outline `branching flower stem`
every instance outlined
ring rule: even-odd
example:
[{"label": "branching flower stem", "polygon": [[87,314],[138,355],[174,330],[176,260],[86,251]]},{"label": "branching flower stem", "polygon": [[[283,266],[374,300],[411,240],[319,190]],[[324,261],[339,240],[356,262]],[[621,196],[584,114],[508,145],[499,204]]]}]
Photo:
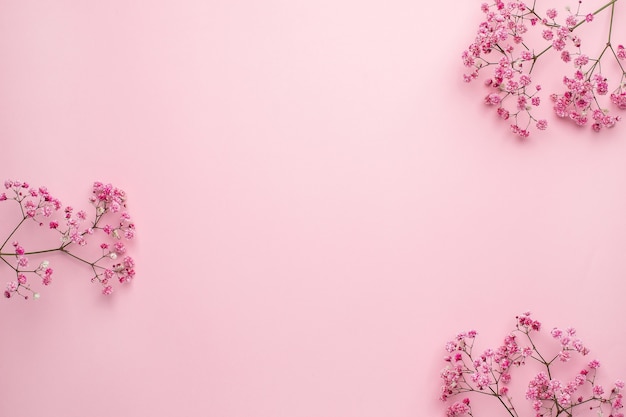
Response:
[{"label": "branching flower stem", "polygon": [[[89,200],[95,210],[91,221],[87,222],[87,213],[81,210],[76,212],[70,206],[63,208],[64,216],[62,220],[55,220],[53,213],[61,210],[62,206],[59,200],[51,196],[45,187],[33,188],[26,183],[7,180],[4,185],[7,192],[0,193],[0,205],[9,200],[17,203],[21,214],[16,224],[0,246],[0,260],[15,273],[15,280],[8,282],[4,295],[7,299],[16,294],[28,299],[30,294],[38,299],[39,294],[32,289],[28,276],[38,276],[44,285],[49,285],[52,280],[53,270],[45,260],[36,267],[28,269],[29,257],[38,256],[57,252],[90,267],[92,274],[91,281],[102,284],[102,293],[111,294],[113,281],[123,283],[131,281],[135,275],[133,258],[126,255],[126,247],[121,239],[131,240],[134,236],[135,228],[128,213],[124,210],[126,197],[123,191],[110,185],[96,182],[93,187],[93,195]],[[20,229],[31,220],[43,228],[44,224],[58,234],[61,239],[60,245],[38,250],[27,250],[15,239]],[[100,246],[102,253],[93,260],[89,260],[77,252],[79,248],[86,245],[97,232],[102,238]],[[13,250],[8,250],[7,245],[12,240]]]},{"label": "branching flower stem", "polygon": [[[623,45],[613,46],[613,26],[617,17],[616,8],[617,0],[611,0],[591,13],[582,14],[580,0],[576,12],[571,12],[561,20],[556,9],[548,9],[544,15],[537,10],[537,1],[533,1],[531,8],[519,0],[497,0],[491,5],[485,4],[481,6],[485,18],[479,25],[475,39],[462,54],[463,65],[471,70],[463,76],[469,83],[489,68],[493,71],[485,81],[490,91],[484,99],[486,104],[494,106],[499,117],[504,120],[511,120],[510,130],[523,139],[530,135],[529,128],[533,125],[540,130],[544,130],[549,126],[546,118],[536,116],[537,109],[542,105],[541,84],[532,79],[536,75],[535,68],[540,59],[549,52],[559,52],[561,61],[574,65],[574,75],[559,76],[567,90],[561,94],[550,94],[555,114],[580,126],[589,125],[595,132],[614,126],[622,117],[610,115],[602,98],[609,93],[609,79],[602,74],[602,60],[606,58],[608,49],[622,71],[619,82],[609,96],[610,101],[620,109],[626,109],[626,72],[621,61],[626,60],[626,50]],[[582,40],[574,33],[581,25],[593,22],[596,16],[610,9],[610,17],[606,41],[596,59],[591,59],[581,50]],[[537,30],[545,43],[535,49],[525,34]]]},{"label": "branching flower stem", "polygon": [[[584,414],[583,410],[596,409],[599,415],[610,415],[614,417],[622,417],[624,382],[617,380],[609,392],[596,382],[596,373],[600,362],[592,360],[570,380],[558,379],[558,367],[567,367],[572,355],[586,356],[590,351],[576,336],[576,329],[570,328],[563,330],[556,328],[550,332],[557,343],[557,353],[548,355],[541,352],[533,340],[540,331],[541,323],[531,318],[529,312],[516,317],[517,325],[497,349],[488,349],[479,354],[473,354],[472,349],[476,335],[475,331],[463,332],[445,345],[448,355],[443,358],[448,364],[441,372],[442,383],[440,400],[446,401],[454,397],[464,395],[463,401],[456,401],[447,408],[446,416],[451,417],[474,415],[469,395],[485,395],[495,398],[511,417],[520,417],[508,394],[514,368],[524,366],[528,357],[540,370],[528,383],[525,397],[530,401],[536,416],[555,417],[574,417],[580,411],[580,415]],[[562,372],[567,378],[571,378],[572,372]],[[521,333],[526,337],[518,337]]]}]

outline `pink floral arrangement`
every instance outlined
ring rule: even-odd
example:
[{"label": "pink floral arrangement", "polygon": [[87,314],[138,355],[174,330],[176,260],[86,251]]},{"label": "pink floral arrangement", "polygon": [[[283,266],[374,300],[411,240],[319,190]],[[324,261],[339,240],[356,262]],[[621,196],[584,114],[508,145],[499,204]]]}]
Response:
[{"label": "pink floral arrangement", "polygon": [[[445,345],[447,366],[441,371],[442,384],[440,400],[446,401],[454,397],[463,397],[447,408],[446,417],[469,415],[474,416],[469,395],[479,395],[493,398],[499,409],[512,417],[520,417],[514,404],[510,389],[514,369],[530,363],[536,365],[540,370],[528,381],[525,397],[530,403],[535,417],[570,417],[591,412],[599,416],[622,417],[624,382],[619,380],[607,388],[598,382],[596,376],[600,363],[596,360],[591,360],[585,365],[577,365],[574,356],[586,356],[590,351],[577,336],[574,328],[563,329],[555,328],[551,330],[551,335],[557,343],[553,353],[540,352],[536,335],[542,327],[528,312],[516,317],[516,328],[505,337],[501,346],[481,352],[474,352],[474,343],[477,335],[476,331],[462,332]],[[565,372],[574,366],[574,373]]]},{"label": "pink floral arrangement", "polygon": [[[523,2],[497,0],[492,4],[483,3],[481,7],[485,18],[479,25],[475,39],[462,54],[463,65],[470,71],[463,75],[466,83],[476,79],[490,67],[485,83],[489,91],[485,98],[485,103],[495,107],[498,116],[509,122],[512,132],[524,138],[529,136],[531,124],[541,131],[549,126],[545,117],[536,116],[537,109],[543,104],[542,85],[534,80],[533,68],[550,52],[556,53],[568,69],[562,77],[563,91],[550,95],[553,109],[557,116],[569,120],[580,126],[590,125],[595,132],[612,127],[621,119],[619,115],[612,115],[606,106],[610,103],[621,110],[626,109],[626,71],[623,63],[626,58],[626,48],[622,45],[614,45],[612,36],[617,0],[612,0],[596,10],[584,13],[581,9],[582,1],[578,1],[578,6],[574,12],[569,7],[563,15],[553,8],[538,9],[536,0],[530,6]],[[577,33],[577,29],[584,25],[596,24],[596,16],[604,12],[610,13],[609,24],[605,29],[606,37],[602,45],[586,45]],[[604,75],[610,72],[621,75],[619,81],[609,79]],[[590,50],[594,52],[593,56],[588,55]]]},{"label": "pink floral arrangement", "polygon": [[[92,206],[89,214],[83,210],[75,210],[69,206],[63,207],[60,201],[49,193],[46,187],[32,187],[26,182],[8,180],[3,183],[6,191],[0,193],[0,205],[13,203],[16,224],[0,245],[0,261],[11,271],[14,278],[8,282],[4,295],[7,299],[18,296],[37,299],[40,295],[32,286],[33,279],[46,286],[52,282],[53,270],[48,259],[34,264],[32,258],[54,253],[61,253],[86,266],[92,271],[92,281],[100,284],[104,295],[112,294],[114,282],[125,283],[131,281],[135,275],[134,260],[126,253],[127,249],[123,241],[133,239],[135,232],[135,227],[126,209],[126,195],[124,191],[107,184],[96,181],[93,185],[93,193],[89,200]],[[50,247],[31,249],[21,239],[35,240],[41,235],[34,235],[41,228],[58,235]],[[94,240],[99,235],[99,247],[95,255],[84,249],[88,242]],[[57,212],[62,213],[61,218],[54,217]],[[7,217],[3,214],[1,218],[4,222]]]}]

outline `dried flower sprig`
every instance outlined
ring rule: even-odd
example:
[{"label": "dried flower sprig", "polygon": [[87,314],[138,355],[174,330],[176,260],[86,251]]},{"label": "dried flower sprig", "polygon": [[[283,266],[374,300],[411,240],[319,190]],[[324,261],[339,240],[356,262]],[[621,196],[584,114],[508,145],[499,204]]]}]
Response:
[{"label": "dried flower sprig", "polygon": [[539,366],[539,371],[528,383],[525,396],[530,402],[536,417],[571,417],[582,414],[589,410],[595,410],[599,416],[622,417],[624,382],[617,380],[611,387],[606,389],[595,379],[600,364],[597,360],[593,360],[573,374],[566,374],[565,379],[557,378],[557,373],[564,373],[563,369],[574,355],[586,356],[590,351],[577,336],[574,328],[563,329],[553,328],[550,334],[556,342],[556,347],[552,353],[540,352],[534,335],[541,330],[541,323],[531,317],[529,312],[516,317],[516,327],[504,340],[503,344],[496,349],[488,349],[480,353],[474,352],[474,344],[477,334],[475,330],[458,334],[456,338],[446,343],[445,347],[447,354],[444,358],[447,365],[441,372],[442,383],[440,400],[446,401],[457,396],[463,396],[462,401],[456,401],[446,409],[446,416],[451,417],[466,415],[474,416],[469,395],[479,395],[491,397],[512,417],[521,417],[516,408],[509,390],[514,368],[532,363]]},{"label": "dried flower sprig", "polygon": [[[0,245],[0,259],[15,275],[15,279],[8,282],[4,295],[7,299],[17,295],[27,299],[31,296],[36,299],[40,296],[31,286],[31,279],[37,277],[45,287],[52,282],[53,270],[46,259],[33,267],[30,257],[57,252],[62,253],[79,262],[88,265],[92,272],[92,282],[100,282],[103,295],[112,294],[114,281],[124,284],[135,277],[134,259],[126,254],[127,249],[122,240],[132,240],[135,234],[135,226],[125,208],[127,198],[124,191],[109,184],[94,182],[92,190],[92,195],[89,200],[93,209],[90,216],[83,210],[76,211],[70,206],[63,207],[60,201],[49,193],[46,187],[32,188],[27,182],[8,180],[4,182],[5,192],[0,193],[0,202],[14,201],[19,208],[16,225]],[[59,234],[59,244],[48,248],[30,251],[25,249],[19,241],[13,240],[24,226],[31,221]],[[96,235],[100,236],[100,254],[93,259],[88,260],[78,249],[94,239]],[[64,216],[60,219],[54,217],[55,212],[62,212]]]},{"label": "dried flower sprig", "polygon": [[[581,13],[581,0],[575,12],[568,9],[564,20],[558,20],[560,16],[556,9],[550,8],[542,15],[536,6],[536,0],[529,6],[520,1],[506,2],[497,0],[492,4],[482,3],[481,8],[486,18],[479,24],[475,39],[462,54],[463,65],[471,71],[464,75],[465,82],[469,82],[478,78],[480,73],[489,68],[493,70],[485,81],[490,91],[485,98],[486,104],[495,106],[499,117],[510,122],[512,132],[524,138],[529,136],[532,123],[538,130],[546,130],[548,121],[535,115],[537,109],[542,103],[541,91],[542,85],[533,81],[531,75],[540,57],[550,51],[559,52],[561,61],[573,66],[572,73],[563,77],[565,92],[550,94],[556,116],[570,120],[579,126],[590,125],[595,132],[614,126],[620,119],[619,115],[613,116],[605,106],[611,103],[621,110],[626,109],[626,71],[622,62],[626,59],[626,51],[623,45],[614,46],[612,38],[616,1],[612,0],[591,13]],[[606,11],[611,12],[606,43],[596,57],[592,58],[584,52],[581,38],[574,33],[581,25],[593,23],[596,15]],[[602,64],[608,59],[617,64],[615,68],[621,71],[621,77],[609,95],[609,80],[604,74]],[[530,45],[537,39],[545,44],[537,49]],[[540,30],[540,36],[531,36],[533,32],[537,35]],[[608,95],[609,101],[601,98]]]}]

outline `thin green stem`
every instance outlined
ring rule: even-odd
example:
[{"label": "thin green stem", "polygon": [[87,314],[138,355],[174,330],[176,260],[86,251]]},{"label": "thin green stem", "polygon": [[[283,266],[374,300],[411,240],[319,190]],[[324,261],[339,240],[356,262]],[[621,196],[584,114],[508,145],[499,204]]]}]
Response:
[{"label": "thin green stem", "polygon": [[622,79],[620,82],[620,84],[626,74],[626,71],[622,65],[619,58],[611,44],[609,47],[614,56],[616,61],[620,68],[622,72]]},{"label": "thin green stem", "polygon": [[[606,4],[598,9],[591,14],[595,16],[607,8],[611,6],[614,8],[614,4],[619,0],[612,0]],[[576,29],[587,21],[583,19],[574,26],[572,28],[570,31],[572,31]],[[612,25],[612,21],[611,19],[611,23]]]},{"label": "thin green stem", "polygon": [[[16,232],[22,224],[23,224],[27,217],[25,215],[22,219],[16,226],[13,230],[7,237],[6,239],[0,247],[0,250],[2,250],[5,246],[7,243]],[[14,254],[9,254],[12,255],[16,255]]]},{"label": "thin green stem", "polygon": [[88,265],[92,266],[94,265],[90,262],[77,256],[72,253],[68,251],[62,250],[62,252]]},{"label": "thin green stem", "polygon": [[611,11],[610,22],[608,38],[607,46],[611,44],[611,39],[613,23],[615,7],[615,3],[613,2]]},{"label": "thin green stem", "polygon": [[550,366],[550,365],[554,359],[548,362],[541,354],[534,343],[528,332],[523,332],[526,336],[531,345],[533,350],[539,357],[539,359],[535,358],[537,360],[541,363],[546,366],[547,373],[549,378],[552,379],[551,375]]},{"label": "thin green stem", "polygon": [[0,259],[12,269],[15,270],[17,269],[12,265],[2,256],[0,256]]},{"label": "thin green stem", "polygon": [[538,54],[533,56],[531,67],[529,70],[529,74],[533,72],[532,71],[536,63],[538,58],[549,50],[554,46],[550,45],[547,47]]},{"label": "thin green stem", "polygon": [[[63,246],[58,248],[50,249],[35,251],[25,252],[24,255],[27,256],[39,254],[48,253],[59,251],[63,250]],[[0,253],[0,257],[8,256],[12,256],[16,254],[6,253]]]},{"label": "thin green stem", "polygon": [[96,263],[105,257],[103,256],[92,262],[90,262],[68,251],[61,249],[62,252],[79,261],[91,266],[95,273],[95,268],[105,269],[107,269],[99,265]]},{"label": "thin green stem", "polygon": [[505,408],[509,414],[513,417],[518,417],[516,412],[514,408],[513,409],[509,408],[502,398],[498,393],[493,390],[493,388],[489,387],[489,389],[494,397],[496,397]]}]

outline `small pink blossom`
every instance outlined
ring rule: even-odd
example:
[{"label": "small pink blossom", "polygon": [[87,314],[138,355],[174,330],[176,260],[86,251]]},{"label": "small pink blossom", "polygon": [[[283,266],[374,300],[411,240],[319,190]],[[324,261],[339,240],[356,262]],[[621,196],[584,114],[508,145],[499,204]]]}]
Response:
[{"label": "small pink blossom", "polygon": [[116,254],[120,255],[126,252],[126,248],[124,244],[121,242],[116,242],[114,245],[114,250]]},{"label": "small pink blossom", "polygon": [[25,251],[23,247],[18,244],[20,243],[16,242],[13,242],[13,247],[14,245],[16,255],[24,255]]},{"label": "small pink blossom", "polygon": [[495,93],[491,93],[485,97],[485,103],[487,104],[494,105],[500,103],[501,100],[499,94]]},{"label": "small pink blossom", "polygon": [[28,258],[25,256],[18,256],[18,266],[24,268],[28,266],[29,262]]},{"label": "small pink blossom", "polygon": [[509,118],[510,115],[508,110],[505,109],[501,107],[499,109],[498,107],[497,113],[499,117],[505,120]]},{"label": "small pink blossom", "polygon": [[571,29],[572,28],[577,25],[578,22],[577,21],[575,16],[571,15],[566,18],[566,26]]},{"label": "small pink blossom", "polygon": [[554,39],[552,45],[556,51],[563,51],[566,45],[564,38],[560,37]]},{"label": "small pink blossom", "polygon": [[519,96],[517,102],[517,107],[519,110],[523,110],[526,109],[527,101],[526,97],[524,96]]},{"label": "small pink blossom", "polygon": [[614,93],[610,95],[611,102],[618,107],[618,108],[623,110],[626,109],[626,91],[625,91],[618,94]]},{"label": "small pink blossom", "polygon": [[525,87],[531,84],[531,77],[526,74],[522,74],[520,77],[519,82],[521,86]]},{"label": "small pink blossom", "polygon": [[588,367],[591,369],[595,369],[599,368],[600,364],[599,361],[598,361],[594,359],[588,363]]},{"label": "small pink blossom", "polygon": [[455,402],[454,404],[447,408],[446,415],[448,417],[454,417],[461,416],[467,414],[470,410],[469,406],[463,402]]},{"label": "small pink blossom", "polygon": [[125,268],[133,268],[135,265],[134,259],[129,256],[125,256],[123,260]]},{"label": "small pink blossom", "polygon": [[568,407],[571,403],[571,397],[568,393],[562,392],[558,393],[557,401],[561,407]]},{"label": "small pink blossom", "polygon": [[589,58],[585,55],[581,55],[574,59],[574,65],[578,67],[581,67],[588,64],[589,60]]}]

